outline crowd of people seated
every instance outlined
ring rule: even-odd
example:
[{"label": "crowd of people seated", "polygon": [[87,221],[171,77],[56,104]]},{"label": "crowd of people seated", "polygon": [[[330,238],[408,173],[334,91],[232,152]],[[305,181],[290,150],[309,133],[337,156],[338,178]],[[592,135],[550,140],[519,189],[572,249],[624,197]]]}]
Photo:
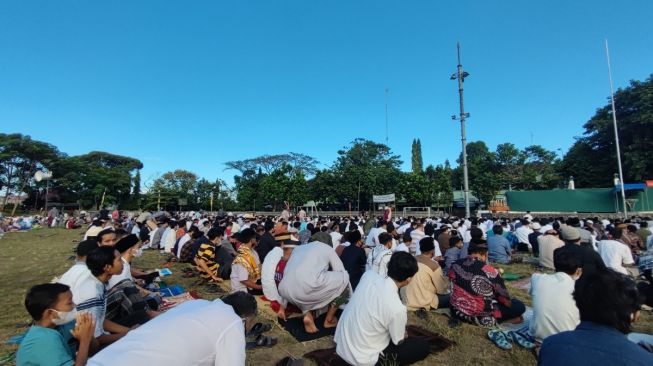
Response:
[{"label": "crowd of people seated", "polygon": [[[244,365],[246,347],[272,347],[277,341],[261,334],[270,327],[256,322],[256,295],[266,301],[282,321],[296,313],[308,334],[335,327],[336,354],[351,365],[373,365],[388,359],[402,365],[416,362],[428,356],[428,343],[406,336],[408,311],[425,320],[431,310],[446,309],[452,327],[461,322],[490,329],[504,323],[523,324],[526,305],[511,295],[502,275],[502,266],[527,261],[536,267],[529,291],[534,309],[527,328],[535,341],[541,345],[540,364],[561,365],[587,361],[588,352],[597,360],[626,360],[628,365],[653,364],[652,341],[644,335],[629,335],[642,305],[652,306],[653,237],[646,217],[621,220],[569,217],[463,218],[449,216],[427,218],[379,216],[314,217],[285,210],[279,217],[188,212],[146,214],[114,213],[94,217],[85,228],[84,239],[77,246],[75,264],[54,283],[34,286],[25,298],[25,306],[34,321],[17,353],[17,365],[55,364],[153,364],[174,365],[189,364]],[[144,249],[159,251],[174,261],[188,264],[203,283],[228,287],[230,294],[217,301],[192,300],[164,312],[158,310],[162,297],[150,286],[157,273],[140,271],[130,264]],[[321,314],[327,314],[319,324],[315,321]],[[246,342],[254,335],[256,342]]]}]

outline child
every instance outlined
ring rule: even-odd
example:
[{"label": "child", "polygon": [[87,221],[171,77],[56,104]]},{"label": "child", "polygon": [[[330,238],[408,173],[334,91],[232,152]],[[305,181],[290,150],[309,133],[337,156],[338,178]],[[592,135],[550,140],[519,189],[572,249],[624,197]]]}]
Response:
[{"label": "child", "polygon": [[399,244],[395,247],[394,252],[402,251],[408,253],[409,251],[409,247],[412,241],[410,234],[405,234],[401,237],[403,242]]},{"label": "child", "polygon": [[72,293],[67,285],[56,283],[50,283],[33,286],[25,298],[25,307],[34,320],[33,326],[29,329],[19,347],[16,357],[16,365],[85,365],[90,351],[97,351],[97,342],[94,337],[95,322],[90,314],[77,314],[72,299]]},{"label": "child", "polygon": [[445,272],[443,273],[448,273],[452,263],[456,261],[461,258],[463,243],[462,238],[458,236],[452,236],[449,241],[450,247],[445,254]]}]

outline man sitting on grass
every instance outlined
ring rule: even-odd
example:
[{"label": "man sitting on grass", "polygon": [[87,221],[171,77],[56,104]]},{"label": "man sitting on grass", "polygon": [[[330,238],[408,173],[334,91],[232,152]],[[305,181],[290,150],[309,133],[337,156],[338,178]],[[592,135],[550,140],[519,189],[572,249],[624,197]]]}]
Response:
[{"label": "man sitting on grass", "polygon": [[575,282],[582,275],[582,262],[577,253],[559,250],[555,250],[554,255],[554,263],[556,270],[556,274],[546,274],[536,273],[532,275],[530,293],[533,305],[533,317],[530,322],[530,332],[537,340],[541,341],[551,335],[566,331],[575,329],[580,321],[578,309],[573,298],[573,294]]},{"label": "man sitting on grass", "polygon": [[486,243],[471,243],[469,250],[469,257],[459,260],[453,264],[448,276],[453,284],[453,290],[451,296],[451,311],[454,318],[470,323],[486,327],[492,327],[498,323],[507,322],[518,323],[523,320],[521,316],[525,311],[525,306],[520,300],[511,299],[498,270],[487,263],[488,248]]},{"label": "man sitting on grass", "polygon": [[639,319],[642,298],[634,282],[624,275],[609,269],[599,269],[587,275],[583,275],[575,284],[573,296],[580,313],[580,323],[575,330],[552,335],[544,340],[539,356],[539,365],[545,366],[588,365],[621,365],[636,366],[653,365],[653,354],[628,339],[625,335],[631,332],[632,324]]},{"label": "man sitting on grass", "polygon": [[396,252],[392,256],[388,264],[387,276],[382,276],[373,271],[367,271],[363,276],[356,290],[346,307],[338,324],[334,338],[337,354],[350,364],[355,365],[371,366],[376,364],[399,365],[406,365],[417,362],[427,357],[429,353],[429,346],[427,342],[421,339],[407,338],[406,330],[407,318],[407,311],[398,294],[399,290],[410,283],[418,268],[417,262],[413,256],[404,252]]},{"label": "man sitting on grass", "polygon": [[72,293],[67,285],[55,283],[32,286],[25,299],[25,307],[34,321],[33,326],[29,329],[21,343],[16,355],[16,365],[20,366],[35,365],[71,365],[80,366],[86,364],[88,356],[99,348],[93,335],[95,328],[95,321],[91,314],[77,314],[72,299]]},{"label": "man sitting on grass", "polygon": [[415,256],[418,264],[418,270],[409,284],[402,289],[401,294],[404,303],[408,309],[412,311],[424,309],[429,310],[441,308],[445,308],[449,306],[449,282],[444,275],[441,267],[433,258],[436,243],[432,237],[425,237],[419,241],[421,255]]},{"label": "man sitting on grass", "polygon": [[231,274],[231,268],[234,260],[234,256],[227,252],[222,246],[222,237],[224,230],[220,227],[212,227],[207,234],[209,242],[201,244],[195,258],[196,267],[200,273],[201,278],[208,281],[218,282],[223,282],[224,279],[228,279]]},{"label": "man sitting on grass", "polygon": [[138,366],[142,365],[165,366],[198,365],[233,366],[245,366],[245,330],[244,323],[256,316],[257,304],[253,296],[244,292],[238,292],[213,301],[203,300],[196,300],[184,302],[131,332],[121,340],[107,347],[89,360],[89,365],[98,366]]}]

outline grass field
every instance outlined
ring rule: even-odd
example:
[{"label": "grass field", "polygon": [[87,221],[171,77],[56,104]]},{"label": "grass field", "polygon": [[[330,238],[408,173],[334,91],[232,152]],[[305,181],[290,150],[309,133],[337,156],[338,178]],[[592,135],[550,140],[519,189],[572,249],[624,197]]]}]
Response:
[{"label": "grass field", "polygon": [[[16,347],[5,345],[5,341],[12,336],[25,331],[24,327],[30,319],[23,305],[24,296],[30,286],[49,281],[65,272],[73,262],[69,258],[82,234],[80,230],[48,229],[39,229],[24,233],[7,233],[0,241],[0,323],[0,357],[15,352]],[[536,359],[532,352],[515,346],[512,351],[504,351],[493,345],[486,336],[487,330],[465,324],[455,328],[448,327],[448,318],[443,315],[432,314],[427,321],[423,321],[411,314],[408,323],[419,325],[456,342],[457,345],[441,353],[431,356],[419,365],[496,365],[500,364],[523,365],[536,365]],[[247,364],[252,365],[272,365],[285,356],[301,357],[304,353],[317,349],[335,346],[331,337],[305,343],[296,342],[290,335],[279,327],[275,326],[270,335],[278,338],[280,343],[273,348],[249,351],[247,355]],[[202,285],[194,286],[195,278],[183,278],[181,269],[188,265],[175,263],[171,268],[174,274],[164,279],[169,284],[179,284],[188,290],[195,290],[206,299],[216,298],[218,294],[207,292]],[[159,268],[163,263],[163,257],[155,251],[145,251],[143,256],[134,260],[133,266],[146,269]],[[637,332],[653,333],[653,316],[649,312],[642,314],[641,321],[634,327]],[[526,264],[500,266],[509,272],[527,275],[533,272],[533,268]],[[260,302],[260,317],[271,323],[276,324],[274,314],[265,303]],[[507,282],[512,295],[530,305],[530,300],[526,291],[514,288]]]}]

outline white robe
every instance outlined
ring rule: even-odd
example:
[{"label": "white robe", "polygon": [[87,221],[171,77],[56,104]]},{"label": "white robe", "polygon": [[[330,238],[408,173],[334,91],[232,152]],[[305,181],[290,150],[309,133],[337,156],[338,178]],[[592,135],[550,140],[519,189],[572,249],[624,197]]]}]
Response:
[{"label": "white robe", "polygon": [[285,268],[284,277],[279,286],[279,293],[283,298],[299,307],[305,313],[312,310],[323,309],[339,296],[349,287],[349,276],[338,256],[330,245],[315,241],[296,247]]}]

